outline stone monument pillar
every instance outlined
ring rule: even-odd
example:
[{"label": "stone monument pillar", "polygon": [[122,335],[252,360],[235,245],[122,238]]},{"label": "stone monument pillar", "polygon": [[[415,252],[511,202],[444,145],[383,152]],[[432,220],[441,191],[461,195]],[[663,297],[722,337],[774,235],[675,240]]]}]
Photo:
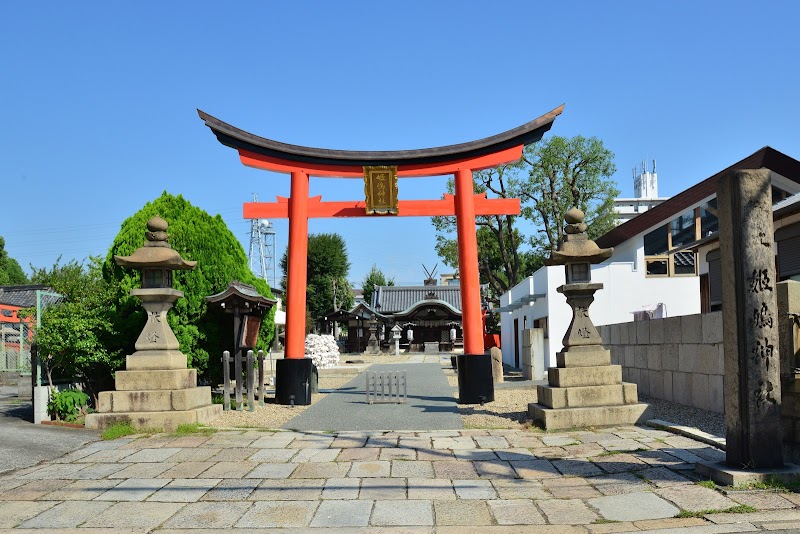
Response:
[{"label": "stone monument pillar", "polygon": [[538,402],[529,404],[528,412],[535,424],[549,430],[591,426],[611,426],[644,422],[647,418],[650,406],[638,402],[637,384],[622,383],[621,365],[610,365],[610,352],[602,347],[602,340],[589,316],[589,307],[594,299],[594,293],[604,286],[599,283],[591,283],[591,264],[600,262],[610,257],[614,249],[600,249],[586,234],[587,226],[584,222],[584,212],[573,207],[565,215],[565,235],[562,247],[553,252],[547,265],[565,265],[567,283],[556,289],[564,294],[573,312],[572,320],[563,339],[563,350],[557,354],[557,367],[548,369],[548,386],[537,386]]},{"label": "stone monument pillar", "polygon": [[769,468],[783,466],[780,415],[780,373],[778,325],[772,218],[771,184],[768,169],[736,171],[725,176],[720,181],[717,198],[719,218],[720,254],[722,270],[725,391],[726,459],[728,464],[736,467]]},{"label": "stone monument pillar", "polygon": [[155,215],[147,222],[146,243],[129,257],[114,256],[118,265],[142,270],[142,289],[131,289],[131,295],[138,297],[147,312],[146,323],[135,344],[136,352],[126,357],[126,370],[117,372],[115,378],[116,391],[100,392],[98,399],[98,412],[86,416],[86,428],[101,429],[119,422],[130,422],[135,428],[173,430],[184,423],[203,423],[221,415],[222,406],[211,403],[210,387],[197,387],[196,369],[187,369],[187,357],[179,351],[179,343],[167,322],[167,313],[177,299],[183,297],[183,292],[172,288],[172,270],[194,270],[196,262],[185,261],[168,245],[167,222]]},{"label": "stone monument pillar", "polygon": [[768,169],[732,171],[720,179],[717,193],[723,307],[724,382],[726,437],[726,460],[723,464],[697,463],[696,471],[726,485],[764,479],[768,476],[787,476],[793,469],[784,469],[781,423],[781,390],[779,348],[779,320],[776,295],[776,275],[774,257],[771,183]]}]

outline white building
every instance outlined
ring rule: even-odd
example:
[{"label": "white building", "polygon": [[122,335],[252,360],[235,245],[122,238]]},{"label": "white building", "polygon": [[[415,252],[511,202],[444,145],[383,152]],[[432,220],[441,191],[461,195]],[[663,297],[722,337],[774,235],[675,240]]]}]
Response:
[{"label": "white building", "polygon": [[[734,169],[767,168],[771,170],[774,204],[800,192],[800,162],[766,146],[757,152],[613,229],[596,241],[601,248],[615,247],[610,259],[592,267],[592,281],[605,284],[603,289],[597,292],[590,313],[595,326],[627,322],[640,318],[689,315],[709,311],[718,304],[715,291],[720,282],[715,272],[713,248],[717,230],[716,207],[716,190],[718,178]],[[541,354],[534,354],[535,379],[543,379],[546,368],[556,365],[555,355],[563,346],[562,339],[571,320],[571,312],[564,296],[555,290],[565,282],[564,266],[543,267],[501,296],[499,311],[501,315],[501,346],[504,364],[521,367],[523,329],[538,328],[544,329],[544,348]],[[778,246],[780,278],[800,275],[800,224],[790,225],[800,218],[800,202],[785,201],[775,213],[783,218],[776,228],[783,227]]]},{"label": "white building", "polygon": [[656,161],[653,159],[651,171],[647,169],[646,161],[642,161],[642,167],[633,169],[634,191],[634,198],[618,198],[614,200],[614,210],[618,215],[616,223],[619,225],[652,208],[667,200],[667,197],[658,197],[658,182],[656,168]]}]

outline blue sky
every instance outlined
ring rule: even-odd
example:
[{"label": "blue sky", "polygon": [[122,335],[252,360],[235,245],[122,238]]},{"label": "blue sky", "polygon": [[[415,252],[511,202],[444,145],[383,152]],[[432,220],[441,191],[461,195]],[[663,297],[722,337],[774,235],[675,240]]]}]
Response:
[{"label": "blue sky", "polygon": [[[550,132],[564,136],[598,136],[616,155],[616,179],[624,197],[632,195],[631,169],[645,159],[657,158],[661,196],[677,193],[766,145],[800,159],[799,52],[796,29],[800,8],[796,2],[263,2],[25,2],[4,3],[0,20],[0,192],[0,231],[10,255],[23,265],[50,266],[60,254],[65,260],[106,253],[122,221],[165,190],[180,195],[212,214],[219,213],[246,246],[249,239],[249,222],[242,219],[241,206],[255,191],[263,201],[289,194],[289,177],[243,167],[232,149],[221,146],[196,115],[196,107],[255,134],[294,144],[357,150],[419,148],[469,141],[513,128],[565,103],[567,107]],[[352,282],[359,282],[373,262],[402,284],[421,283],[423,267],[437,263],[434,232],[427,218],[365,219],[312,219],[310,232],[339,232],[347,240]],[[311,179],[311,194],[330,200],[363,199],[363,184],[358,180]],[[400,199],[440,198],[446,177],[400,180]],[[278,255],[286,248],[288,223],[276,220]]]}]

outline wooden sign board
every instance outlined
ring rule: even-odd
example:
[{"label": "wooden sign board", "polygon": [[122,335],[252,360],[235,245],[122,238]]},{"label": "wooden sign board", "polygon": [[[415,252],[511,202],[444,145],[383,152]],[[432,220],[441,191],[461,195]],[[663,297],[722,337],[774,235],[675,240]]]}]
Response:
[{"label": "wooden sign board", "polygon": [[257,343],[262,317],[251,315],[245,315],[242,322],[240,343],[240,347],[244,349],[251,349],[255,347]]},{"label": "wooden sign board", "polygon": [[366,215],[379,214],[398,214],[398,203],[397,166],[364,166],[365,193],[366,203]]}]

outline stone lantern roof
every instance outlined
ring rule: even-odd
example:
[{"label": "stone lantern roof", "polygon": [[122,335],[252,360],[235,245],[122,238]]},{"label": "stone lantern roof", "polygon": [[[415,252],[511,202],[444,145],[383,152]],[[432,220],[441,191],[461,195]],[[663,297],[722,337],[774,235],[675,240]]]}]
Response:
[{"label": "stone lantern roof", "polygon": [[574,206],[565,213],[565,235],[561,247],[557,250],[552,252],[550,258],[544,261],[546,265],[563,265],[573,263],[587,263],[596,264],[608,259],[613,254],[613,248],[601,249],[593,240],[589,239],[586,233],[588,226],[584,223],[585,213]]},{"label": "stone lantern roof", "polygon": [[150,269],[183,270],[194,270],[197,261],[188,261],[183,259],[178,252],[171,248],[168,242],[168,235],[166,231],[168,227],[168,223],[156,214],[147,221],[146,243],[136,250],[129,256],[114,256],[115,261],[118,265],[134,269]]}]

